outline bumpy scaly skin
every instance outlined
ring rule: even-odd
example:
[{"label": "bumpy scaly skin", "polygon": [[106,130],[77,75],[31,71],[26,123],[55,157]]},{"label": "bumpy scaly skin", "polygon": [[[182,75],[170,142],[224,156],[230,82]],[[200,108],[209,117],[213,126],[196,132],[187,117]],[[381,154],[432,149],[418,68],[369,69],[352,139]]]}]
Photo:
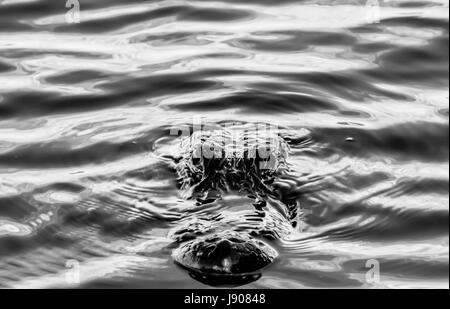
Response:
[{"label": "bumpy scaly skin", "polygon": [[[206,201],[218,198],[228,191],[237,191],[254,196],[264,207],[268,198],[274,196],[271,184],[286,167],[288,145],[282,138],[272,132],[262,131],[231,131],[224,129],[207,131],[198,131],[181,141],[181,158],[176,168],[181,189],[186,198],[195,198],[201,201]],[[252,237],[256,235],[271,239],[278,238],[291,227],[289,221],[274,210],[259,210],[256,202],[254,214],[238,218],[245,222],[246,229],[242,230],[238,225],[227,222],[227,218],[217,218],[213,220],[194,218],[172,234],[175,240],[183,243],[173,253],[174,260],[185,268],[205,274],[230,275],[251,273],[271,263],[277,257],[277,252],[266,243]],[[257,225],[252,227],[250,223]]]},{"label": "bumpy scaly skin", "polygon": [[182,189],[188,197],[193,194],[216,191],[244,190],[251,194],[268,192],[267,182],[273,181],[275,175],[285,166],[288,149],[287,143],[277,135],[266,131],[252,131],[234,132],[225,130],[199,131],[195,132],[189,137],[181,141],[182,158],[177,165],[177,171]]}]

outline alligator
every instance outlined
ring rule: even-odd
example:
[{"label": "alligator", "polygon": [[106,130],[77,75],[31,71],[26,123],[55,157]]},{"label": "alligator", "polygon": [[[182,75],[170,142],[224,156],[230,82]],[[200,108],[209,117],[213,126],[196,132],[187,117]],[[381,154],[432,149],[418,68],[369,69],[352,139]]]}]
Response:
[{"label": "alligator", "polygon": [[256,127],[238,128],[216,128],[199,130],[188,136],[182,137],[180,144],[180,151],[175,167],[179,185],[183,198],[196,201],[197,206],[207,207],[221,200],[226,200],[228,195],[237,195],[249,200],[247,207],[238,206],[238,210],[231,209],[228,215],[222,215],[223,209],[218,207],[187,219],[184,225],[172,231],[171,236],[179,246],[173,251],[172,256],[176,264],[187,270],[193,278],[210,285],[236,285],[251,282],[261,277],[261,270],[269,265],[277,258],[278,253],[269,242],[288,236],[296,226],[299,219],[299,207],[296,197],[288,196],[277,190],[276,181],[290,169],[288,163],[289,143],[277,132]]}]

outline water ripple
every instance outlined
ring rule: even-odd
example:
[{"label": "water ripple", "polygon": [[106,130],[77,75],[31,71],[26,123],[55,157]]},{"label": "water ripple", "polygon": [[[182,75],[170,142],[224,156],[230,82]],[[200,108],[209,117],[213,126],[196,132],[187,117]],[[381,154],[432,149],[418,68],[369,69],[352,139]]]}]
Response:
[{"label": "water ripple", "polygon": [[[298,207],[298,223],[289,235],[272,243],[281,254],[274,264],[263,271],[263,276],[246,287],[266,288],[343,287],[448,287],[449,117],[448,97],[449,39],[448,0],[409,0],[381,1],[379,7],[366,6],[366,0],[305,0],[159,1],[115,0],[81,1],[80,23],[67,23],[65,3],[50,0],[18,1],[0,0],[0,287],[44,287],[65,285],[66,261],[78,261],[85,274],[79,287],[205,287],[175,267],[170,257],[173,246],[170,236],[192,237],[192,218],[220,229],[255,231],[263,224],[271,228],[269,236],[276,234],[286,208],[270,200],[267,211],[253,212],[254,196],[228,196],[220,200],[193,201],[181,199],[174,168],[178,153],[178,137],[170,130],[193,130],[200,119],[204,126],[231,123],[240,126],[264,123],[275,125],[290,147],[288,171],[273,183],[275,192]],[[381,264],[380,284],[366,283],[367,261],[375,260]],[[369,20],[371,9],[377,9],[379,20]]]}]

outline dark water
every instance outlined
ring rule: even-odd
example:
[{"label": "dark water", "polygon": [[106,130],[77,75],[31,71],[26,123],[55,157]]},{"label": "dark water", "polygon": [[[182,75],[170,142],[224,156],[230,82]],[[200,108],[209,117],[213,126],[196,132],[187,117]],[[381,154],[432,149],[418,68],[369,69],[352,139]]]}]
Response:
[{"label": "dark water", "polygon": [[[54,286],[176,288],[205,287],[172,263],[169,231],[197,212],[191,201],[182,199],[167,159],[177,141],[169,130],[199,119],[206,122],[234,121],[271,123],[300,136],[308,134],[308,142],[291,148],[289,161],[292,168],[286,189],[298,196],[304,222],[290,236],[274,243],[280,257],[256,281],[245,286],[249,288],[356,287],[447,287],[449,283],[449,71],[449,17],[447,1],[379,1],[380,8],[365,5],[367,1],[353,0],[331,1],[256,0],[204,1],[169,1],[81,0],[80,23],[67,23],[65,1],[43,0],[0,0],[0,287],[50,287]],[[232,196],[210,208],[230,216],[236,215],[233,206],[246,201]],[[373,263],[379,263],[380,281],[369,281],[366,274]],[[74,268],[79,270],[79,283],[72,277]]]}]

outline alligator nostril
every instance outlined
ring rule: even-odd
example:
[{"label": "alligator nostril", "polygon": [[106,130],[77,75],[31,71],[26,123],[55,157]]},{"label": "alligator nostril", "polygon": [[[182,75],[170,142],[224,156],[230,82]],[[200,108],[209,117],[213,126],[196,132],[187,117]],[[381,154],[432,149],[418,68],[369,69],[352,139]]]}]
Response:
[{"label": "alligator nostril", "polygon": [[229,270],[231,263],[230,257],[232,257],[234,253],[233,245],[229,240],[225,239],[221,239],[216,243],[214,248],[213,250],[209,255],[209,257],[213,263],[220,265],[226,269]]},{"label": "alligator nostril", "polygon": [[231,252],[232,248],[232,244],[229,240],[225,239],[221,240],[216,244],[216,250],[218,253],[222,253],[224,255],[228,254]]}]

